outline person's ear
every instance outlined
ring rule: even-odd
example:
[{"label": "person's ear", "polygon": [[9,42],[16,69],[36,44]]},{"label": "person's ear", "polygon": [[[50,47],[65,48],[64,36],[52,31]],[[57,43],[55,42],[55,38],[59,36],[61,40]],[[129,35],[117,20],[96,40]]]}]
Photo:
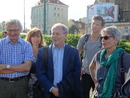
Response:
[{"label": "person's ear", "polygon": [[119,42],[119,38],[116,37],[115,39],[115,43],[117,46]]},{"label": "person's ear", "polygon": [[67,36],[67,34],[65,34],[65,39]]}]

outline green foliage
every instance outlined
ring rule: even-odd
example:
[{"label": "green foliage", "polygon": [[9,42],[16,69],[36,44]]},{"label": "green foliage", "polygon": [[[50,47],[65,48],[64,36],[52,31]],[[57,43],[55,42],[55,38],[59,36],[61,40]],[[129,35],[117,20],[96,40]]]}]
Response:
[{"label": "green foliage", "polygon": [[[68,34],[66,39],[66,43],[74,47],[76,47],[79,40],[82,34]],[[130,54],[130,42],[129,42],[126,40],[122,39],[119,44],[118,47],[123,48],[126,52]],[[45,40],[46,44],[49,45],[52,43],[51,36],[52,35],[43,35]]]},{"label": "green foliage", "polygon": [[2,32],[0,32],[0,38],[2,38]]},{"label": "green foliage", "polygon": [[75,26],[77,25],[72,25],[69,29],[69,33],[75,33],[76,32],[77,33],[79,31],[77,27]]},{"label": "green foliage", "polygon": [[24,39],[26,38],[26,34],[21,34],[20,37]]},{"label": "green foliage", "polygon": [[[72,46],[76,47],[79,39],[80,39],[81,35],[82,34],[68,34],[66,39],[66,43]],[[52,43],[51,36],[52,35],[43,35],[44,38],[47,45],[50,45]]]},{"label": "green foliage", "polygon": [[0,24],[2,27],[2,31],[3,31],[7,30],[5,28],[5,21],[1,22]]},{"label": "green foliage", "polygon": [[66,39],[66,43],[74,47],[76,47],[79,40],[81,36],[81,34],[68,34]]},{"label": "green foliage", "polygon": [[123,48],[129,55],[130,53],[130,42],[129,42],[126,40],[122,39],[120,42],[118,47]]},{"label": "green foliage", "polygon": [[[68,34],[66,39],[66,43],[74,47],[76,47],[79,40],[82,34]],[[123,48],[126,52],[130,54],[130,42],[124,39],[122,39],[119,44],[118,47]],[[47,46],[51,44],[52,42],[52,40],[51,35],[43,35],[45,41],[47,45]],[[25,39],[26,35],[27,34],[21,34],[20,37],[23,37],[21,38]],[[2,32],[0,32],[0,38],[2,38]]]},{"label": "green foliage", "polygon": [[52,40],[51,35],[45,35],[43,34],[44,39],[47,45],[47,46],[51,44],[52,42]]}]

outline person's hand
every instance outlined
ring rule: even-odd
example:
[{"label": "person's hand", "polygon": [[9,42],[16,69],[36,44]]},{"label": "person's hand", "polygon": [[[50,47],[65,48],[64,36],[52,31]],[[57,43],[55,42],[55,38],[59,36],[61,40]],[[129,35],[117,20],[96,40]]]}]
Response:
[{"label": "person's hand", "polygon": [[98,84],[97,81],[94,81],[95,86],[96,88]]},{"label": "person's hand", "polygon": [[57,87],[55,87],[52,89],[52,94],[53,92],[54,96],[59,97],[59,91]]},{"label": "person's hand", "polygon": [[85,72],[83,68],[81,68],[81,75],[85,74]]}]

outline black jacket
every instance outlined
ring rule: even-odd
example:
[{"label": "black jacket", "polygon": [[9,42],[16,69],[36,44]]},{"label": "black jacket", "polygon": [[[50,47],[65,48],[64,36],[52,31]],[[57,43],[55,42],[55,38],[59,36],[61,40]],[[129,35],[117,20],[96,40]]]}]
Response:
[{"label": "black jacket", "polygon": [[127,75],[126,80],[122,87],[122,95],[127,96],[129,96],[128,98],[130,98],[130,72],[130,68],[129,71]]}]

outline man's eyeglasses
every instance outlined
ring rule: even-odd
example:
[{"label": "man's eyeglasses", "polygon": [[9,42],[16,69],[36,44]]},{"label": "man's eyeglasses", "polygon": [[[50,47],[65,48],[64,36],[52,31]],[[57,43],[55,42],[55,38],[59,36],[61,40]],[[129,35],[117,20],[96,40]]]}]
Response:
[{"label": "man's eyeglasses", "polygon": [[100,39],[103,40],[101,39],[107,40],[111,37],[114,37],[112,36],[103,36],[105,37],[101,36]]},{"label": "man's eyeglasses", "polygon": [[18,32],[19,30],[20,29],[16,29],[10,30],[12,29],[7,29],[7,32]]}]

